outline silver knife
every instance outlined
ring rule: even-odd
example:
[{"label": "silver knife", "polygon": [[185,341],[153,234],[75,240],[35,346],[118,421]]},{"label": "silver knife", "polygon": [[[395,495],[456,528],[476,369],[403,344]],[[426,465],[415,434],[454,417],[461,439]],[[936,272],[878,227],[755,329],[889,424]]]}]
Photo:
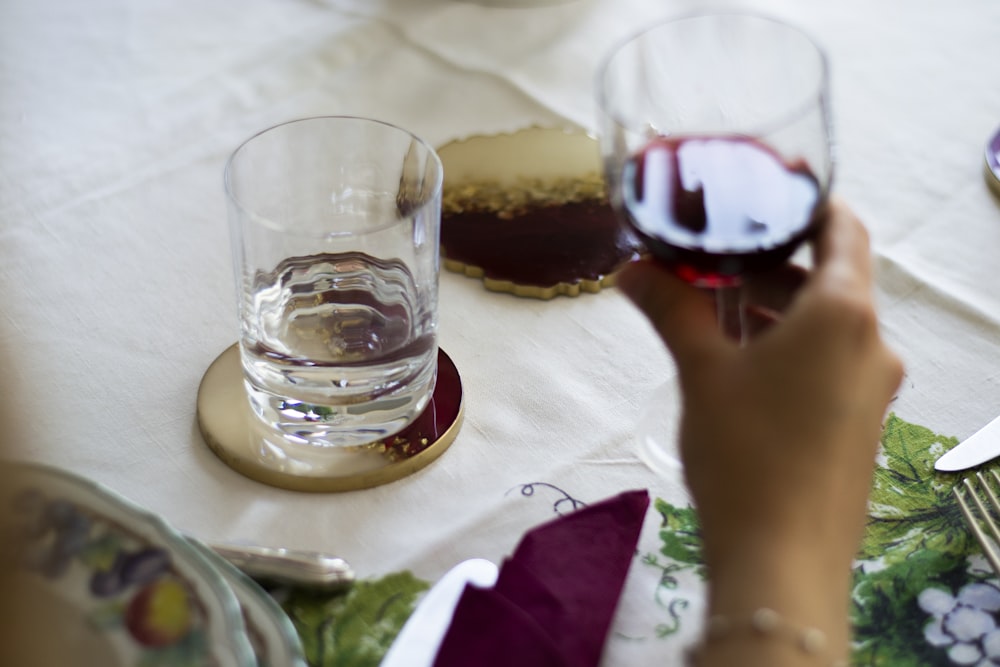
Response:
[{"label": "silver knife", "polygon": [[380,667],[431,667],[448,628],[455,608],[467,583],[482,587],[490,587],[497,581],[498,567],[490,561],[482,559],[470,559],[460,563],[447,572],[423,597],[380,663]]},{"label": "silver knife", "polygon": [[997,417],[984,427],[937,459],[934,465],[935,469],[942,472],[954,472],[974,467],[995,458],[1000,457],[1000,417]]}]

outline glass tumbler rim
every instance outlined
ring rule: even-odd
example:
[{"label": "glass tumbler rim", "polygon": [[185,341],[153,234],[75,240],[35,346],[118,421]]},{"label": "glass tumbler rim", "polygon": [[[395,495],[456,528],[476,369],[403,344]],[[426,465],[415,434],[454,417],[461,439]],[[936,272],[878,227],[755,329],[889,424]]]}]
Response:
[{"label": "glass tumbler rim", "polygon": [[[235,161],[239,155],[250,143],[266,134],[287,126],[317,121],[360,121],[397,131],[409,137],[426,150],[436,167],[436,174],[433,185],[430,191],[431,195],[414,210],[414,214],[421,212],[433,203],[442,190],[444,177],[442,164],[436,150],[426,140],[412,132],[396,124],[370,117],[351,115],[326,114],[293,118],[266,127],[252,134],[241,142],[230,154],[226,161],[223,172],[223,186],[227,198],[242,214],[253,218],[266,227],[285,233],[294,234],[294,230],[258,215],[245,205],[232,189],[232,172]],[[399,224],[403,220],[388,220],[383,224],[367,228],[364,233],[371,234],[379,232]],[[357,235],[357,232],[347,232],[348,235]]]},{"label": "glass tumbler rim", "polygon": [[766,137],[776,129],[787,126],[809,111],[818,99],[822,105],[829,92],[829,60],[825,49],[804,29],[783,19],[759,12],[735,10],[701,10],[679,14],[664,18],[631,33],[615,42],[600,60],[596,71],[594,87],[598,109],[620,127],[629,129],[630,125],[620,114],[613,112],[605,82],[612,63],[625,47],[652,32],[665,27],[699,19],[743,18],[771,24],[794,32],[813,48],[820,64],[815,88],[803,97],[801,102],[790,106],[784,113],[776,114],[772,122],[740,131],[739,135],[756,138]]}]

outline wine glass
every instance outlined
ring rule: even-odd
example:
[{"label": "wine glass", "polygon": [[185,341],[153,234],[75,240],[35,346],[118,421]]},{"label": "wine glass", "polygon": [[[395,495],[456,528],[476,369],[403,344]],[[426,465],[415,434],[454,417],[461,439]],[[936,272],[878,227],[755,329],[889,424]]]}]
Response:
[{"label": "wine glass", "polygon": [[[781,266],[813,232],[829,191],[833,168],[828,100],[828,69],[825,54],[805,33],[786,23],[752,13],[693,14],[654,25],[620,43],[604,60],[596,77],[601,146],[609,200],[622,219],[643,241],[649,253],[685,281],[715,293],[720,328],[742,342],[746,325],[740,287],[751,274]],[[661,391],[640,422],[640,454],[654,470],[678,465],[663,440],[668,427]]]}]

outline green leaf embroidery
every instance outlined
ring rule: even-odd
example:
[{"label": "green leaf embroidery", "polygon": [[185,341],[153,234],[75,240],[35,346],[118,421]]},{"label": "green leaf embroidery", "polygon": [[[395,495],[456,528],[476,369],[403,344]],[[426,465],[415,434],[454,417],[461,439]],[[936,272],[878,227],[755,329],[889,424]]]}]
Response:
[{"label": "green leaf embroidery", "polygon": [[887,464],[876,469],[871,497],[869,522],[859,555],[864,560],[884,559],[889,564],[907,559],[916,551],[926,549],[953,555],[966,555],[973,546],[972,537],[963,525],[961,515],[951,495],[951,488],[958,479],[958,475],[934,473],[933,461],[957,443],[956,439],[938,435],[924,427],[908,423],[890,413],[884,427],[882,441]]},{"label": "green leaf embroidery", "polygon": [[348,592],[341,594],[323,594],[297,589],[291,589],[281,603],[300,635],[307,660],[312,667],[376,667],[410,615],[420,594],[428,588],[428,583],[416,578],[409,572],[399,572],[374,580],[358,581]]},{"label": "green leaf embroidery", "polygon": [[683,564],[694,566],[697,572],[704,578],[705,572],[700,534],[700,527],[696,512],[693,507],[678,508],[673,506],[661,499],[657,498],[654,504],[655,509],[661,514],[661,523],[660,536],[662,543],[660,553],[668,558]]}]

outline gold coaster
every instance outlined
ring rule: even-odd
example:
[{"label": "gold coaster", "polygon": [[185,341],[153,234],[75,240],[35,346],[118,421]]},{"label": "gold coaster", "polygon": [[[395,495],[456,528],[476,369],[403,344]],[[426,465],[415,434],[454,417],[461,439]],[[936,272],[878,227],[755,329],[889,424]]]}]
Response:
[{"label": "gold coaster", "polygon": [[464,402],[460,375],[450,357],[442,350],[438,350],[438,374],[434,393],[427,408],[410,426],[394,436],[362,446],[321,448],[314,445],[292,443],[263,428],[252,413],[245,393],[238,343],[223,352],[208,368],[198,389],[197,406],[199,428],[207,445],[224,463],[245,476],[268,485],[299,491],[336,492],[369,488],[398,480],[423,468],[438,458],[454,441],[462,422]]}]

